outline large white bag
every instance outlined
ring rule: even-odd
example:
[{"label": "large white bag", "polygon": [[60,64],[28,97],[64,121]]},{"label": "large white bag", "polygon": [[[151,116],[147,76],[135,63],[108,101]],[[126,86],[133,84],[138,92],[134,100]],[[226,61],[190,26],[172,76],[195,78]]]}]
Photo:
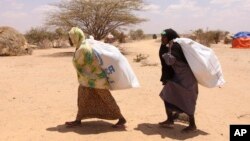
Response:
[{"label": "large white bag", "polygon": [[108,81],[111,87],[111,90],[118,90],[122,89],[135,88],[140,86],[138,80],[131,67],[127,60],[120,52],[115,46],[91,39],[87,39],[87,42],[92,46],[95,53],[95,54],[99,60],[102,69],[104,69],[108,77]]},{"label": "large white bag", "polygon": [[224,78],[223,77],[221,66],[218,59],[212,49],[209,48],[190,39],[186,38],[178,38],[174,40],[174,42],[178,42],[181,46],[181,47],[190,67],[196,78],[199,84],[200,84],[206,87],[210,88],[218,86],[222,86],[225,82]]}]

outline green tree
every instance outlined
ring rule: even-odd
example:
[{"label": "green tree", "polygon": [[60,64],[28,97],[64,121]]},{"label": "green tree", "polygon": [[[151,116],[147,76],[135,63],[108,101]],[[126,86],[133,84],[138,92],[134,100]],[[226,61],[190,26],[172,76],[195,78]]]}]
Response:
[{"label": "green tree", "polygon": [[125,27],[131,25],[140,23],[146,20],[145,19],[137,17],[134,12],[143,10],[144,3],[143,0],[73,0],[69,1],[65,0],[59,2],[52,5],[56,6],[59,10],[52,12],[48,13],[47,21],[47,25],[52,25],[57,27],[61,27],[67,29],[71,28],[73,26],[77,26],[81,28],[84,32],[90,35],[94,36],[95,39],[99,40],[105,38],[106,35],[112,31],[120,27]]}]

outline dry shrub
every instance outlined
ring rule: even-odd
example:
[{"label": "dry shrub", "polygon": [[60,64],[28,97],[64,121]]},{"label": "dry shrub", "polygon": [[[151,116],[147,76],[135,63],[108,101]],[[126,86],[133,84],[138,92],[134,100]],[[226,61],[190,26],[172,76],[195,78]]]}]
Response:
[{"label": "dry shrub", "polygon": [[121,43],[125,43],[126,41],[127,36],[122,32],[117,36],[117,38],[120,44]]},{"label": "dry shrub", "polygon": [[232,42],[232,37],[228,36],[227,35],[224,39],[224,44],[231,44]]},{"label": "dry shrub", "polygon": [[141,65],[142,67],[147,66],[158,66],[158,63],[152,63],[147,60],[147,57],[148,59],[149,55],[142,54],[139,54],[135,56],[137,57],[135,59],[134,57],[134,62],[141,62]]},{"label": "dry shrub", "polygon": [[30,48],[29,47],[25,38],[25,37],[13,28],[5,26],[1,27],[0,28],[0,56],[16,56],[23,55],[32,54],[32,49]]},{"label": "dry shrub", "polygon": [[70,46],[64,42],[66,42],[68,41],[68,37],[66,33],[63,29],[59,28],[55,29],[55,31],[51,31],[45,27],[35,27],[37,28],[32,28],[27,32],[26,32],[25,36],[28,41],[28,43],[35,45],[42,49],[55,47],[58,48],[68,46]]},{"label": "dry shrub", "polygon": [[141,65],[142,67],[147,66],[158,66],[158,63],[154,63],[150,62],[146,59],[146,60],[141,61]]},{"label": "dry shrub", "polygon": [[41,49],[53,48],[51,47],[53,47],[53,43],[49,40],[47,39],[45,39],[43,40],[38,43],[38,47]]},{"label": "dry shrub", "polygon": [[138,54],[137,53],[136,58],[133,59],[135,63],[136,62],[141,62],[141,61],[146,59],[150,56],[148,55],[142,54]]},{"label": "dry shrub", "polygon": [[132,40],[140,40],[145,38],[145,37],[144,33],[142,29],[136,29],[138,30],[133,31],[135,30],[130,30],[129,35]]},{"label": "dry shrub", "polygon": [[69,40],[57,39],[59,40],[54,40],[53,43],[53,48],[59,48],[70,47],[70,45],[68,41]]},{"label": "dry shrub", "polygon": [[119,42],[120,43],[126,43],[127,36],[123,33],[125,32],[121,32],[117,30],[113,30],[111,33],[113,36],[114,34],[114,40]]},{"label": "dry shrub", "polygon": [[204,31],[201,29],[197,29],[199,30],[194,31],[195,36],[197,37],[197,41],[202,44],[209,47],[210,45],[210,44],[214,43],[216,44],[220,42],[220,40],[222,40],[230,33],[227,31],[214,30],[208,31]]}]

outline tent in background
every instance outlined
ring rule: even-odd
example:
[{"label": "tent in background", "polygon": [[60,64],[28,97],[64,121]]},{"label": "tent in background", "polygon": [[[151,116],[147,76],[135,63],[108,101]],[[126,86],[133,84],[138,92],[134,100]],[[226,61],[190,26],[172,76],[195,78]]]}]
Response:
[{"label": "tent in background", "polygon": [[232,47],[233,48],[250,48],[250,32],[239,32],[233,36]]}]

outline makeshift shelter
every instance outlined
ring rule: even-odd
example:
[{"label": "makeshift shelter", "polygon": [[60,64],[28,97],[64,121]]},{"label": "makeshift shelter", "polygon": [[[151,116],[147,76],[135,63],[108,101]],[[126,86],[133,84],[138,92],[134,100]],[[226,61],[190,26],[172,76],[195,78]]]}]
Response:
[{"label": "makeshift shelter", "polygon": [[26,40],[24,36],[20,33],[14,29],[10,27],[4,26],[2,27],[0,27],[0,56],[10,56],[25,55],[30,54],[32,53],[32,49],[28,47],[27,41]]},{"label": "makeshift shelter", "polygon": [[233,48],[250,48],[250,32],[239,32],[233,36],[232,47]]}]

